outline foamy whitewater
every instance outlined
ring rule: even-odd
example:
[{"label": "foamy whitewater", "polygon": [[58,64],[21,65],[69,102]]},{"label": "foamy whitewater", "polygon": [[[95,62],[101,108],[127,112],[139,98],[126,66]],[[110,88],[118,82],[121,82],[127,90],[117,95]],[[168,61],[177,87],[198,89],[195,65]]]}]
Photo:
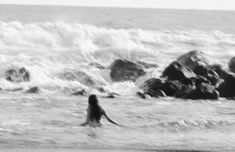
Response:
[{"label": "foamy whitewater", "polygon": [[[221,98],[219,101],[195,101],[170,98],[159,98],[139,99],[135,94],[139,89],[139,85],[149,78],[158,77],[164,68],[175,59],[186,52],[197,49],[202,51],[210,63],[218,63],[227,69],[228,62],[235,54],[235,12],[217,11],[173,10],[143,9],[99,8],[28,6],[0,5],[0,88],[4,89],[0,93],[0,148],[6,151],[10,149],[42,149],[46,151],[50,149],[90,150],[107,151],[133,151],[178,150],[225,151],[235,151],[235,102]],[[134,61],[144,61],[158,65],[160,67],[147,69],[147,75],[138,79],[136,83],[130,82],[113,83],[110,79],[108,70],[101,70],[89,64],[96,62],[107,68],[116,58]],[[110,116],[125,127],[117,127],[105,121],[106,125],[100,128],[80,127],[79,124],[85,120],[87,105],[87,97],[73,96],[71,94],[84,88],[87,92],[98,94],[101,105],[106,109]],[[25,67],[31,74],[32,78],[30,82],[14,83],[5,80],[5,71],[13,67]],[[97,91],[97,87],[102,87],[106,90],[122,94],[115,99],[102,99],[103,94]],[[32,95],[23,93],[29,88],[37,85],[41,90],[40,94]],[[12,90],[23,87],[23,91],[13,92],[4,90]],[[94,83],[88,83],[87,78],[92,79]]]}]

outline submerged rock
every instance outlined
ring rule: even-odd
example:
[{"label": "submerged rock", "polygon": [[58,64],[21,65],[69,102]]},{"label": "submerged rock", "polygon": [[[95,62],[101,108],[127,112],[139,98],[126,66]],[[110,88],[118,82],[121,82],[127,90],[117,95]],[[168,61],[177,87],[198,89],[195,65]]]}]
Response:
[{"label": "submerged rock", "polygon": [[89,65],[97,68],[101,70],[105,69],[105,67],[100,64],[96,62],[92,62],[90,63],[89,64]]},{"label": "submerged rock", "polygon": [[137,79],[138,78],[146,74],[146,73],[140,65],[130,61],[126,60],[117,59],[111,64],[110,68],[111,72],[110,74],[112,81],[118,82],[125,81],[136,81]]},{"label": "submerged rock", "polygon": [[86,89],[82,89],[82,90],[72,93],[71,95],[81,96],[85,96],[89,94],[84,90]]},{"label": "submerged rock", "polygon": [[104,98],[116,98],[118,96],[122,96],[120,94],[113,92],[108,93],[106,96],[101,97]]},{"label": "submerged rock", "polygon": [[137,92],[136,95],[143,99],[146,99],[147,98],[145,94],[141,92]]},{"label": "submerged rock", "polygon": [[40,90],[39,87],[33,87],[29,89],[24,93],[35,94],[39,93]]},{"label": "submerged rock", "polygon": [[87,86],[96,87],[100,85],[103,85],[103,82],[98,80],[99,79],[96,79],[85,72],[81,71],[73,71],[67,70],[69,71],[64,71],[63,73],[59,74],[59,78],[64,80],[73,81],[77,81]]},{"label": "submerged rock", "polygon": [[116,98],[116,96],[112,94],[108,94],[108,95],[101,97],[104,98]]},{"label": "submerged rock", "polygon": [[235,73],[235,57],[233,57],[230,61],[228,65],[229,69],[234,73]]},{"label": "submerged rock", "polygon": [[13,82],[21,82],[30,81],[30,75],[29,71],[28,71],[23,67],[21,68],[14,68],[10,69],[5,72],[5,76],[6,80]]},{"label": "submerged rock", "polygon": [[97,90],[102,93],[105,93],[106,92],[104,88],[102,87],[98,87]]}]

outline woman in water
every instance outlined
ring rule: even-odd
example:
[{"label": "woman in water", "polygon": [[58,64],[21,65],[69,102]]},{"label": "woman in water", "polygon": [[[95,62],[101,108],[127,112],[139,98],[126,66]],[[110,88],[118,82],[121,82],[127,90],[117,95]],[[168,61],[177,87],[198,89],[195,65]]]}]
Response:
[{"label": "woman in water", "polygon": [[110,122],[114,124],[119,125],[119,124],[114,121],[107,115],[105,111],[99,104],[99,102],[96,95],[90,95],[88,101],[88,106],[86,120],[85,122],[80,125],[83,126],[90,124],[89,125],[96,127],[96,126],[100,126],[103,124],[100,121],[102,116],[103,116]]}]

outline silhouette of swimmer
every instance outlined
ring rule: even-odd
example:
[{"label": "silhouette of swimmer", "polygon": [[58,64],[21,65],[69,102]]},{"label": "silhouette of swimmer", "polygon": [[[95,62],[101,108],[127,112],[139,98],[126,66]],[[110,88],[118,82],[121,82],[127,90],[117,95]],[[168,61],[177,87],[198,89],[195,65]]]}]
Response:
[{"label": "silhouette of swimmer", "polygon": [[99,104],[99,102],[96,95],[90,95],[88,101],[88,106],[86,120],[84,123],[80,124],[82,126],[90,125],[96,127],[100,126],[103,124],[100,121],[102,116],[103,116],[111,123],[115,124],[116,125],[120,125],[117,123],[109,117],[105,111]]}]

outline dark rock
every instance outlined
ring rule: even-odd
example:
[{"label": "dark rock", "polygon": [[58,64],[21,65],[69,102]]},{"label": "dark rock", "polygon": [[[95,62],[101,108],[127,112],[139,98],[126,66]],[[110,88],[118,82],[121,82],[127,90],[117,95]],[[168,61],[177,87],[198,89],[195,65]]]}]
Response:
[{"label": "dark rock", "polygon": [[215,85],[219,82],[220,78],[219,76],[214,70],[210,69],[204,65],[200,65],[200,64],[194,68],[194,73],[200,76],[202,76],[206,78],[208,80],[209,80],[212,85]]},{"label": "dark rock", "polygon": [[230,97],[235,97],[235,90],[234,92],[235,88],[235,76],[231,74],[230,74],[223,80],[225,81],[221,83],[218,88],[219,92],[221,97],[232,98]]},{"label": "dark rock", "polygon": [[148,94],[152,97],[161,97],[168,96],[185,99],[194,99],[192,100],[201,99],[218,99],[219,95],[218,91],[216,90],[214,86],[210,85],[208,82],[208,80],[201,76],[198,77],[190,79],[193,83],[193,85],[190,84],[188,85],[183,84],[182,82],[178,80],[161,82],[163,81],[161,80],[156,78],[152,78],[148,80],[142,85],[141,84],[141,89],[143,89],[144,93],[142,93],[138,92],[137,95],[143,98],[145,98],[144,94]]},{"label": "dark rock", "polygon": [[159,66],[156,64],[154,64],[141,61],[136,62],[139,64],[144,68],[147,69],[153,68],[157,68]]},{"label": "dark rock", "polygon": [[186,85],[182,86],[182,88],[175,93],[174,97],[179,98],[183,98],[192,91],[193,91],[194,87],[195,86],[184,86]]},{"label": "dark rock", "polygon": [[97,68],[101,70],[105,69],[105,67],[98,63],[94,62],[90,63],[89,65]]},{"label": "dark rock", "polygon": [[86,93],[85,89],[83,89],[81,90],[76,92],[71,94],[71,95],[82,96],[86,96],[87,95],[87,91]]},{"label": "dark rock", "polygon": [[116,98],[116,96],[112,94],[108,94],[107,96],[103,96],[102,98]]},{"label": "dark rock", "polygon": [[193,51],[191,51],[181,56],[177,59],[178,62],[193,71],[195,68],[196,67],[199,65],[207,65],[207,63],[206,58],[205,58],[203,53],[199,51],[195,50]]},{"label": "dark rock", "polygon": [[102,97],[103,98],[116,98],[117,96],[121,96],[121,95],[115,92],[109,92],[107,95]]},{"label": "dark rock", "polygon": [[168,81],[169,80],[182,80],[192,78],[197,76],[189,69],[185,67],[181,64],[176,61],[175,61],[173,62],[167,67],[166,67],[161,76],[162,77],[166,77]]},{"label": "dark rock", "polygon": [[207,67],[213,70],[218,74],[221,79],[225,79],[230,75],[228,71],[227,73],[227,71],[223,69],[221,65],[210,65]]},{"label": "dark rock", "polygon": [[159,97],[159,90],[161,89],[161,85],[163,84],[162,80],[155,78],[151,78],[149,79],[143,83],[140,87],[142,89],[143,89],[144,94],[147,94],[152,97]]},{"label": "dark rock", "polygon": [[178,91],[183,89],[183,87],[188,87],[186,86],[179,81],[167,81],[161,85],[161,90],[167,95],[165,96],[169,96],[174,97]]},{"label": "dark rock", "polygon": [[136,95],[143,99],[146,99],[147,98],[145,94],[141,92],[137,92]]},{"label": "dark rock", "polygon": [[162,90],[158,90],[155,95],[155,97],[166,97],[167,96],[165,92]]},{"label": "dark rock", "polygon": [[23,67],[19,69],[19,74],[21,74],[23,79],[23,81],[30,81],[30,75],[29,71],[28,71]]},{"label": "dark rock", "polygon": [[109,92],[108,95],[118,96],[122,96],[118,93],[114,92]]},{"label": "dark rock", "polygon": [[24,89],[21,87],[17,88],[9,89],[4,89],[4,91],[12,91],[10,92],[22,91]]},{"label": "dark rock", "polygon": [[[178,91],[178,93],[179,95],[179,91],[183,89],[183,87],[190,87],[188,86],[183,84],[179,81],[168,81],[164,82],[160,79],[155,78],[151,78],[144,82],[140,87],[142,89],[143,89],[144,94],[147,94],[152,97],[161,97],[170,96],[174,97]],[[182,92],[180,93],[182,94],[184,93]]]},{"label": "dark rock", "polygon": [[193,81],[195,86],[197,87],[202,85],[202,83],[209,84],[210,84],[210,81],[208,80],[204,77],[199,75],[197,78],[192,78]]},{"label": "dark rock", "polygon": [[24,93],[36,94],[39,93],[40,90],[39,87],[33,87],[29,89]]},{"label": "dark rock", "polygon": [[199,87],[197,87],[193,90],[188,93],[188,94],[183,97],[185,99],[200,100],[198,99],[207,100],[205,99],[213,100],[217,100],[219,97],[219,92],[216,90],[214,89],[216,88],[208,84],[204,84]]},{"label": "dark rock", "polygon": [[235,57],[233,57],[230,61],[228,65],[230,70],[234,73],[235,73]]},{"label": "dark rock", "polygon": [[210,68],[205,58],[203,53],[199,51],[191,51],[187,53],[178,58],[177,61],[183,65],[183,66],[187,67],[191,70],[197,75],[205,77],[208,81],[209,79],[210,84],[215,85],[219,82],[220,78],[216,71],[214,69]]},{"label": "dark rock", "polygon": [[97,90],[102,93],[105,93],[106,92],[104,88],[102,87],[98,87]]},{"label": "dark rock", "polygon": [[6,80],[13,82],[21,82],[30,81],[30,75],[29,71],[28,71],[23,67],[21,68],[13,68],[6,71],[5,74]]},{"label": "dark rock", "polygon": [[195,85],[195,79],[197,79],[197,76],[196,78],[192,77],[194,78],[186,78],[180,81],[181,83],[187,86],[191,86]]},{"label": "dark rock", "polygon": [[112,80],[113,81],[117,82],[124,81],[135,81],[141,76],[145,75],[146,73],[139,64],[134,63],[130,61],[118,59],[113,62],[110,67],[111,71],[110,75]]}]

